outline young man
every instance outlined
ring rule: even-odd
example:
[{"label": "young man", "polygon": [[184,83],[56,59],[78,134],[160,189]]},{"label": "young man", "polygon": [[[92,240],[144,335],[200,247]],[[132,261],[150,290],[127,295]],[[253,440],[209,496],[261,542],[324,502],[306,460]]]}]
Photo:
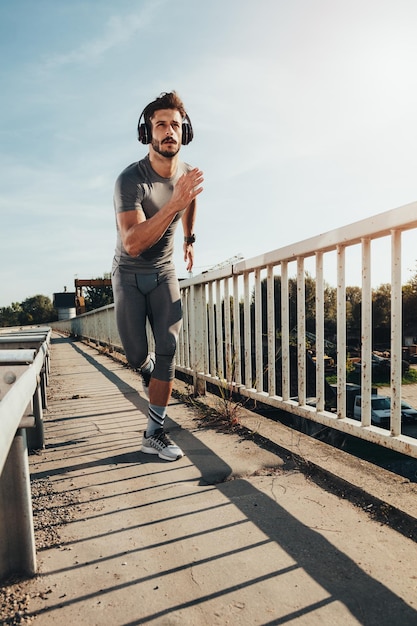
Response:
[{"label": "young man", "polygon": [[[197,168],[193,168],[179,160],[180,147],[192,141],[193,132],[190,120],[178,95],[173,93],[164,93],[146,106],[139,119],[138,128],[138,141],[149,145],[149,154],[141,160],[130,165],[121,173],[116,182],[114,200],[117,228],[117,240],[112,272],[112,278],[116,317],[119,333],[129,364],[140,371],[149,395],[148,423],[142,439],[142,452],[159,455],[162,459],[173,461],[183,456],[182,450],[171,441],[164,431],[164,421],[172,389],[175,370],[174,359],[182,317],[179,286],[172,257],[175,230],[181,219],[184,233],[184,258],[187,270],[191,271],[194,259],[194,226],[196,214],[196,198],[202,191],[203,173]],[[150,321],[155,341],[155,354],[148,354],[146,318]]]}]

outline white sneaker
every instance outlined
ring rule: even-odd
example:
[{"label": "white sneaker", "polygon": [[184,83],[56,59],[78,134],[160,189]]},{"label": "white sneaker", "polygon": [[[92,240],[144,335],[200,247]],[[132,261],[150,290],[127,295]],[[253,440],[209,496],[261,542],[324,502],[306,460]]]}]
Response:
[{"label": "white sneaker", "polygon": [[183,451],[176,445],[172,442],[162,428],[158,428],[152,435],[148,436],[144,431],[142,442],[141,451],[148,454],[157,454],[161,459],[169,461],[174,461],[179,459],[184,456]]}]

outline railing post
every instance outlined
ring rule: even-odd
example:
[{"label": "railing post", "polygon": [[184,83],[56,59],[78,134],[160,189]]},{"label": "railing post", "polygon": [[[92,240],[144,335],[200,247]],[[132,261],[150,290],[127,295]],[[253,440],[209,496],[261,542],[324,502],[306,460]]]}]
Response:
[{"label": "railing post", "polygon": [[199,374],[204,372],[205,336],[205,322],[207,313],[204,306],[205,300],[203,296],[204,285],[193,285],[191,288],[191,299],[190,306],[192,313],[190,323],[191,367],[193,371],[193,382],[195,395],[205,395],[206,391],[206,385],[205,381]]},{"label": "railing post", "polygon": [[26,436],[26,429],[19,429],[13,441],[4,467],[0,477],[0,579],[4,580],[13,574],[32,576],[36,574],[36,557],[29,470]]},{"label": "railing post", "polygon": [[28,409],[27,414],[33,413],[35,420],[35,427],[27,430],[27,438],[28,448],[31,450],[38,450],[43,449],[45,445],[45,441],[43,417],[42,400],[41,387],[38,385],[33,396],[32,402]]},{"label": "railing post", "polygon": [[306,377],[306,330],[305,307],[305,284],[304,259],[298,256],[297,261],[297,352],[298,374],[298,399],[299,405],[304,406],[306,402],[306,394],[307,390]]},{"label": "railing post", "polygon": [[345,246],[339,244],[337,247],[337,416],[340,418],[346,418],[346,285],[345,270],[346,266],[345,261]]},{"label": "railing post", "polygon": [[401,233],[397,230],[391,230],[391,244],[392,248],[391,257],[391,347],[391,367],[390,378],[392,394],[391,399],[391,435],[398,436],[401,432],[401,392],[402,370],[402,297],[401,274]]}]

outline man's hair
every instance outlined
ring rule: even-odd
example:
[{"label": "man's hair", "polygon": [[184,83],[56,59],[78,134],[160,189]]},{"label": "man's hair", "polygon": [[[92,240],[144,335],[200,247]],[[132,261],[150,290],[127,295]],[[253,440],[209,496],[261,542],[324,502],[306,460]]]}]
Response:
[{"label": "man's hair", "polygon": [[173,91],[169,93],[164,92],[152,102],[148,104],[144,110],[143,115],[148,128],[151,129],[151,119],[156,111],[163,109],[169,109],[178,110],[183,120],[186,115],[184,104],[176,92]]}]

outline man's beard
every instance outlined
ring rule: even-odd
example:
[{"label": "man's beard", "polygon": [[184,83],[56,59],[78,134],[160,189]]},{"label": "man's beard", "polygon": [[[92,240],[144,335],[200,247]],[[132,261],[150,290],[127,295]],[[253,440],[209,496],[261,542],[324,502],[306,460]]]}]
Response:
[{"label": "man's beard", "polygon": [[155,141],[157,140],[152,139],[152,146],[155,151],[156,152],[162,156],[166,157],[167,158],[172,158],[178,154],[180,148],[177,144],[176,146],[176,150],[173,151],[169,150],[164,150],[163,145],[163,141],[162,143]]}]

